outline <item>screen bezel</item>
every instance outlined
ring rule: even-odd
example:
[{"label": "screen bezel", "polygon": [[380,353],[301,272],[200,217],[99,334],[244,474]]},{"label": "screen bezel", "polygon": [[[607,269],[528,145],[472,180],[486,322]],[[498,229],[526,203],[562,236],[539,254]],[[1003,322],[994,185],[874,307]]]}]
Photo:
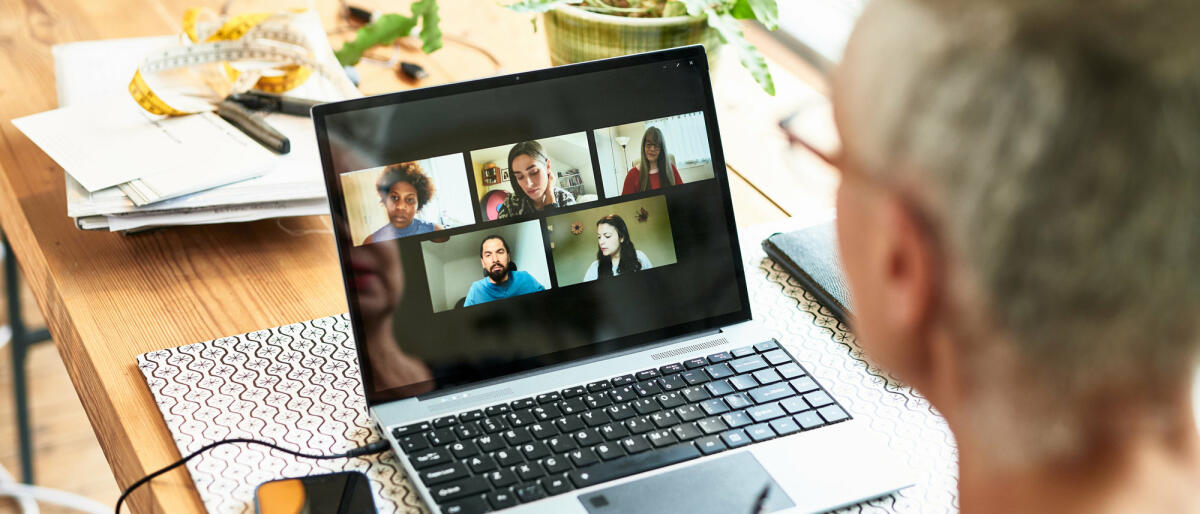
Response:
[{"label": "screen bezel", "polygon": [[[353,273],[349,261],[349,252],[353,244],[348,227],[348,219],[341,182],[333,161],[325,120],[327,116],[485,90],[493,88],[526,84],[627,67],[691,59],[697,61],[703,88],[703,110],[713,167],[714,177],[723,198],[721,205],[727,221],[726,231],[729,242],[740,306],[738,310],[672,326],[661,328],[539,356],[540,365],[531,365],[505,374],[477,377],[472,383],[490,382],[526,375],[532,371],[584,362],[609,353],[624,352],[664,340],[676,338],[750,320],[752,315],[730,191],[728,173],[720,140],[707,57],[701,45],[671,49],[448,84],[318,105],[313,108],[312,113],[330,206],[330,212],[352,329],[356,343],[365,396],[369,406],[414,396],[423,397],[436,396],[448,390],[461,390],[465,384],[436,387],[432,392],[416,393],[429,390],[420,383],[379,391],[374,390],[369,356],[362,338],[361,315],[358,311]],[[593,130],[599,127],[584,127],[579,130]]]}]

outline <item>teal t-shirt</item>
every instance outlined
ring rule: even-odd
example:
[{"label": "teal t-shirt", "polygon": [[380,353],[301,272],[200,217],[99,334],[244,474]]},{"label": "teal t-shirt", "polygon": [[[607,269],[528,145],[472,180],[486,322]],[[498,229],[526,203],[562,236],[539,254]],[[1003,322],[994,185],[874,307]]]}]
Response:
[{"label": "teal t-shirt", "polygon": [[508,279],[499,284],[492,283],[490,279],[486,277],[472,283],[463,306],[468,306],[545,290],[545,287],[527,272],[518,270],[511,273]]}]

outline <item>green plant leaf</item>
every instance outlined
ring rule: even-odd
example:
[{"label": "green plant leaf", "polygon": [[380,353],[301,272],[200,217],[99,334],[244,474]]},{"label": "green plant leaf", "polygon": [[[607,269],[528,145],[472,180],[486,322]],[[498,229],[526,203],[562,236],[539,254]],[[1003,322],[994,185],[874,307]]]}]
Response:
[{"label": "green plant leaf", "polygon": [[411,7],[414,18],[419,18],[422,27],[419,35],[422,41],[422,50],[427,54],[434,52],[442,47],[442,33],[439,26],[440,19],[438,9],[437,0],[420,0],[415,3]]},{"label": "green plant leaf", "polygon": [[706,12],[709,8],[709,4],[708,0],[681,0],[686,7],[688,15],[697,16]]},{"label": "green plant leaf", "polygon": [[765,26],[769,30],[776,30],[778,26],[778,5],[776,0],[739,0],[740,5],[743,1],[747,3],[752,10],[755,18]]},{"label": "green plant leaf", "polygon": [[522,0],[515,3],[505,5],[504,7],[515,12],[524,13],[538,13],[545,12],[552,9],[558,5],[568,3],[572,0]]},{"label": "green plant leaf", "polygon": [[671,0],[666,3],[664,7],[662,16],[665,17],[682,16],[688,13],[686,5],[682,2],[675,0]]},{"label": "green plant leaf", "polygon": [[738,21],[729,13],[718,13],[710,8],[706,11],[708,16],[708,23],[717,30],[722,39],[736,48],[742,65],[749,71],[755,80],[768,95],[775,96],[775,87],[764,57],[759,52],[756,47],[745,38]]},{"label": "green plant leaf", "polygon": [[737,19],[753,19],[756,15],[748,0],[738,0],[730,7],[729,11],[732,16]]},{"label": "green plant leaf", "polygon": [[376,20],[358,30],[354,40],[346,42],[335,54],[340,64],[344,65],[356,65],[366,50],[376,45],[383,45],[390,44],[399,37],[408,35],[417,24],[416,18],[391,13],[382,15]]}]

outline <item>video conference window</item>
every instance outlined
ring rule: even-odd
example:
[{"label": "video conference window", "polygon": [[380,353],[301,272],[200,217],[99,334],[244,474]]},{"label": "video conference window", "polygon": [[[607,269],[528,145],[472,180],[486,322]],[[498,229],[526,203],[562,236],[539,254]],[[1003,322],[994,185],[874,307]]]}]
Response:
[{"label": "video conference window", "polygon": [[551,285],[541,228],[536,220],[506,226],[495,227],[438,240],[423,241],[421,245],[433,311],[441,312],[547,290]]},{"label": "video conference window", "polygon": [[344,193],[352,241],[357,245],[386,241],[474,223],[474,216],[461,153],[415,161],[403,162],[344,174],[340,176]]},{"label": "video conference window", "polygon": [[592,166],[587,134],[581,132],[572,134],[519,142],[470,152],[480,209],[485,221],[538,213],[546,209],[589,202],[599,199]]},{"label": "video conference window", "polygon": [[596,130],[594,132],[604,188],[607,196],[611,197],[650,190],[657,190],[713,178],[714,173],[703,111],[655,119]]},{"label": "video conference window", "polygon": [[672,231],[665,196],[658,196],[548,217],[546,222],[551,241],[553,260],[557,280],[560,287],[589,281],[606,279],[677,263]]}]

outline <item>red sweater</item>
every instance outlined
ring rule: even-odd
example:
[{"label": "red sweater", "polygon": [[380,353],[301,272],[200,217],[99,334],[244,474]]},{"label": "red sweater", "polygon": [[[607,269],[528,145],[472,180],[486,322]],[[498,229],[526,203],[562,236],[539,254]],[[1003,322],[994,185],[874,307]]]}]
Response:
[{"label": "red sweater", "polygon": [[[641,174],[640,170],[635,166],[628,171],[622,190],[622,195],[638,192],[640,184]],[[660,178],[661,172],[649,175],[649,189],[659,189],[661,185]],[[683,183],[682,179],[674,164],[670,164],[674,175],[676,185]]]}]

